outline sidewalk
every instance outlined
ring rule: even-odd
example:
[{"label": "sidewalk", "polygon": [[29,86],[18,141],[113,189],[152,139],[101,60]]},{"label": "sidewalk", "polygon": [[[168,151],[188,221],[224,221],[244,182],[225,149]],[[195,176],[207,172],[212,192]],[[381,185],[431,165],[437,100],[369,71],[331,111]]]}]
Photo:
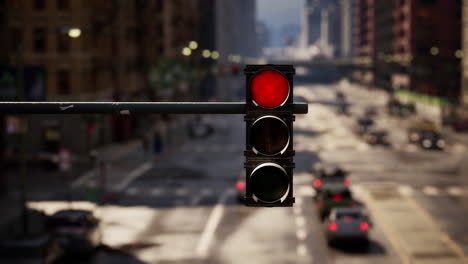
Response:
[{"label": "sidewalk", "polygon": [[[45,171],[35,168],[28,167],[28,173],[26,178],[27,200],[32,201],[59,200],[65,201],[72,194],[72,200],[80,200],[89,198],[90,189],[96,193],[98,188],[102,185],[102,180],[104,180],[110,194],[114,186],[120,184],[125,177],[131,172],[149,160],[154,161],[154,155],[151,151],[145,153],[140,139],[135,139],[122,144],[112,144],[96,149],[97,157],[96,165],[91,168],[84,166],[74,166],[72,173],[67,174],[61,171]],[[6,234],[8,230],[17,225],[21,213],[19,185],[18,170],[8,171],[8,184],[9,190],[5,197],[0,198],[0,208],[3,210],[0,218],[0,238]],[[184,131],[183,122],[178,122],[168,127],[166,132],[173,137],[164,138],[164,148],[161,154],[181,147],[183,142],[188,139],[184,135]],[[97,164],[105,164],[107,178],[103,179],[99,177],[102,167]],[[71,188],[66,188],[68,182]]]}]

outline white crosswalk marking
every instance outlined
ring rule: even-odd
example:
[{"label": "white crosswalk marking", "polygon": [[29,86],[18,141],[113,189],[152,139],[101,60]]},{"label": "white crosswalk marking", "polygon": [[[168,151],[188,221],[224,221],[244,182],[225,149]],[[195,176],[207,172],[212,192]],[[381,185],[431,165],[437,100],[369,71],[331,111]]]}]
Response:
[{"label": "white crosswalk marking", "polygon": [[447,192],[451,195],[455,196],[459,196],[463,195],[463,190],[459,187],[449,187],[448,189],[447,187]]},{"label": "white crosswalk marking", "polygon": [[412,187],[405,185],[401,185],[398,187],[398,191],[399,191],[401,195],[407,196],[411,196],[412,195],[414,190],[413,189]]},{"label": "white crosswalk marking", "polygon": [[440,191],[436,188],[432,186],[427,186],[423,188],[423,193],[424,193],[429,196],[436,196],[440,194]]}]

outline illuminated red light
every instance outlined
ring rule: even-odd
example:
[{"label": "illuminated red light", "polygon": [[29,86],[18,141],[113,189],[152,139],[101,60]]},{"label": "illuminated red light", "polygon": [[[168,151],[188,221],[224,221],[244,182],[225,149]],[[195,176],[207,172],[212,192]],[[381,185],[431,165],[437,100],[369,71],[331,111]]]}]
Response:
[{"label": "illuminated red light", "polygon": [[332,200],[335,201],[341,201],[342,197],[340,194],[335,194],[332,196]]},{"label": "illuminated red light", "polygon": [[315,179],[313,182],[313,186],[316,188],[320,188],[322,185],[322,181],[319,179]]},{"label": "illuminated red light", "polygon": [[367,231],[369,227],[368,223],[366,222],[361,222],[360,225],[360,227],[359,227],[361,231]]},{"label": "illuminated red light", "polygon": [[280,72],[272,70],[266,70],[259,73],[252,79],[250,87],[250,91],[254,102],[259,105],[266,108],[274,108],[282,105],[287,99],[289,95],[289,84],[287,79]]},{"label": "illuminated red light", "polygon": [[245,186],[245,183],[240,181],[236,183],[236,189],[240,191],[244,190]]},{"label": "illuminated red light", "polygon": [[332,223],[329,223],[328,227],[330,231],[334,231],[333,232],[338,230],[338,225],[334,222],[330,222]]},{"label": "illuminated red light", "polygon": [[351,184],[350,180],[348,179],[344,179],[344,181],[343,182],[345,186],[349,187]]}]

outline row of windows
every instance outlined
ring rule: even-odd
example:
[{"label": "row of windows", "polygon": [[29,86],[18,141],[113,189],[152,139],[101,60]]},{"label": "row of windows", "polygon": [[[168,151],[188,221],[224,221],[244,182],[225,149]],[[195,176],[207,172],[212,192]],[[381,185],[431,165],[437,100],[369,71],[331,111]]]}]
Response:
[{"label": "row of windows", "polygon": [[[35,53],[43,53],[47,52],[47,32],[45,28],[35,28],[32,33],[33,33],[32,44],[32,48]],[[69,52],[70,48],[71,38],[66,34],[56,34],[57,52],[64,53]],[[18,48],[18,44],[23,41],[23,33],[21,29],[17,28],[13,28],[11,31],[11,41],[10,48],[11,46],[11,51],[16,52]]]},{"label": "row of windows", "polygon": [[[60,10],[65,10],[70,8],[70,0],[56,0],[56,7]],[[47,5],[47,0],[34,0],[34,9],[38,10],[42,10],[46,9]]]}]

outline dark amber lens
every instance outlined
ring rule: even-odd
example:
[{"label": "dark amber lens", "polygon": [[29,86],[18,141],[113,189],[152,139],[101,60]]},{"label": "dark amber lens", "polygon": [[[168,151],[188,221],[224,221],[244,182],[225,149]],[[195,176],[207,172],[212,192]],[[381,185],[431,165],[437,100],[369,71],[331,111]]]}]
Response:
[{"label": "dark amber lens", "polygon": [[251,140],[251,144],[254,150],[264,155],[275,155],[284,151],[287,147],[289,143],[289,131],[287,126],[281,119],[271,116],[265,116],[255,121],[251,128],[251,132],[250,134]]}]

